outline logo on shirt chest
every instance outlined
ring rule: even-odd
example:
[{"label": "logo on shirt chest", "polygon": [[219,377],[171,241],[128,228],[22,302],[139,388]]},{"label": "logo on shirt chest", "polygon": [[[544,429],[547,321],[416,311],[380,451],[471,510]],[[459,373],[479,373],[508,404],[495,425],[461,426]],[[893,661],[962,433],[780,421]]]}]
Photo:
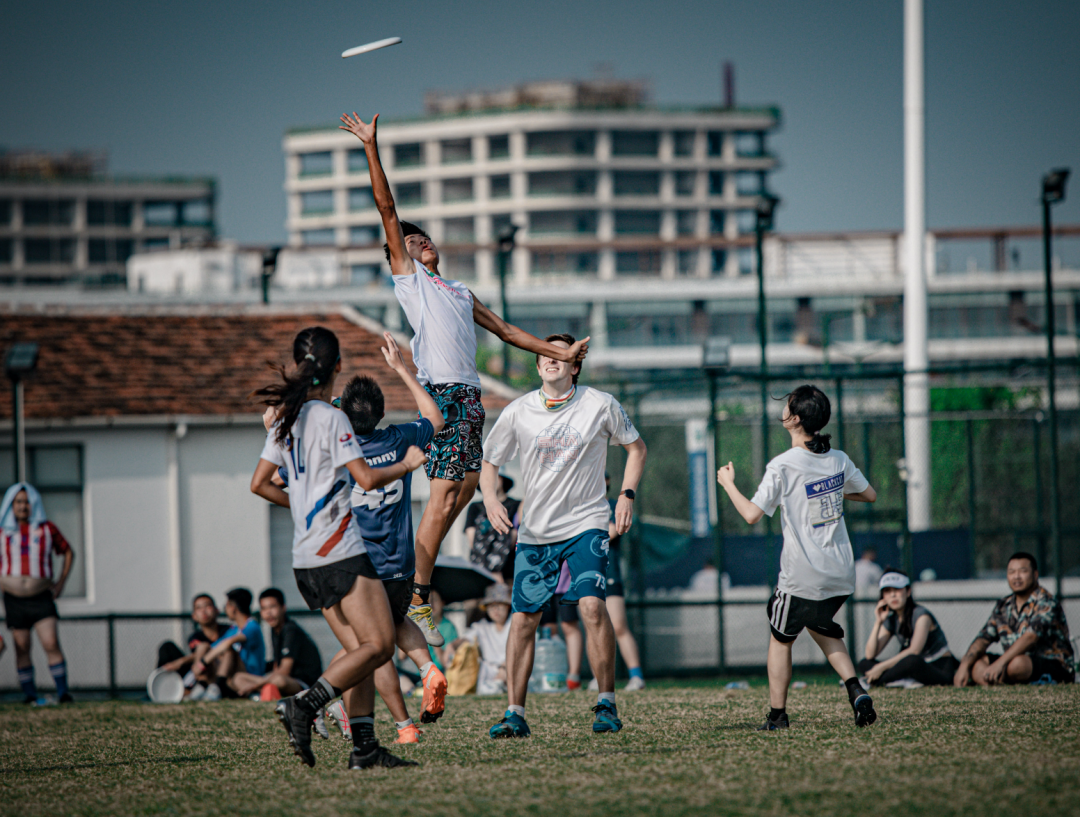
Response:
[{"label": "logo on shirt chest", "polygon": [[559,472],[576,461],[583,447],[583,440],[581,434],[570,425],[563,423],[551,425],[539,433],[535,441],[535,448],[539,464],[550,471]]}]

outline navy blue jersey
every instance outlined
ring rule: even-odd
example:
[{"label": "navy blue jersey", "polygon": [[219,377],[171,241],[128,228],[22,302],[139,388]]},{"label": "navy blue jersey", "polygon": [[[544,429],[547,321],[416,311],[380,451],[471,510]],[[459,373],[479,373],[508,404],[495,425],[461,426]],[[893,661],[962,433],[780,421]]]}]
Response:
[{"label": "navy blue jersey", "polygon": [[[381,579],[386,580],[407,578],[415,572],[415,561],[411,506],[411,471],[403,477],[381,488],[366,492],[351,480],[351,503],[370,558]],[[413,444],[424,449],[435,434],[430,420],[421,419],[409,423],[389,426],[356,438],[369,467],[380,468],[402,461],[408,448]],[[287,474],[281,476],[287,481]]]}]

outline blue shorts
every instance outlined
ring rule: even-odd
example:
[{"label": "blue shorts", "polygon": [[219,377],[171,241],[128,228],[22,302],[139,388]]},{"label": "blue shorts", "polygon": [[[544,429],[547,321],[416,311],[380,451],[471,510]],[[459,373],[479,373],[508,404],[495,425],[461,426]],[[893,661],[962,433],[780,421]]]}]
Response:
[{"label": "blue shorts", "polygon": [[562,603],[576,605],[579,599],[585,597],[606,598],[606,576],[609,540],[607,531],[592,529],[565,541],[545,545],[517,544],[512,599],[512,612],[534,613],[541,611],[553,596],[558,585],[562,563],[567,561],[571,577],[570,587],[562,598]]}]

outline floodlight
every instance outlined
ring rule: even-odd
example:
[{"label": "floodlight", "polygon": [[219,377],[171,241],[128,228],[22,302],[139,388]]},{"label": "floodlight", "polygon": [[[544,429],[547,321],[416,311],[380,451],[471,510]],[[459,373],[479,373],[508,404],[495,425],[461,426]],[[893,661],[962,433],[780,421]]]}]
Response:
[{"label": "floodlight", "polygon": [[1045,203],[1056,203],[1064,200],[1065,196],[1065,188],[1066,182],[1070,174],[1070,168],[1057,168],[1045,175],[1042,180],[1042,198]]},{"label": "floodlight", "polygon": [[506,225],[499,231],[498,239],[499,248],[500,252],[509,252],[515,247],[515,235],[519,228],[519,226],[511,222]]},{"label": "floodlight", "polygon": [[706,339],[703,349],[702,367],[712,373],[719,373],[727,370],[730,365],[731,338],[724,336],[714,336]]},{"label": "floodlight", "polygon": [[774,214],[775,209],[780,202],[780,198],[768,193],[764,193],[758,200],[756,207],[757,221],[759,230],[764,231],[771,230],[773,226]]},{"label": "floodlight", "polygon": [[39,344],[32,342],[17,342],[10,347],[5,358],[5,371],[9,378],[13,380],[31,372],[36,368],[39,350]]}]

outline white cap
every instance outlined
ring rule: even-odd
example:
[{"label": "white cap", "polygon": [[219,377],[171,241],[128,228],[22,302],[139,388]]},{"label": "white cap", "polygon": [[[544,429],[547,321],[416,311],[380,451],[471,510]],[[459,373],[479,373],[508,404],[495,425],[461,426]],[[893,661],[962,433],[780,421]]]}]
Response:
[{"label": "white cap", "polygon": [[909,577],[898,572],[894,572],[890,571],[883,574],[879,581],[879,589],[892,588],[900,589],[911,586]]}]

